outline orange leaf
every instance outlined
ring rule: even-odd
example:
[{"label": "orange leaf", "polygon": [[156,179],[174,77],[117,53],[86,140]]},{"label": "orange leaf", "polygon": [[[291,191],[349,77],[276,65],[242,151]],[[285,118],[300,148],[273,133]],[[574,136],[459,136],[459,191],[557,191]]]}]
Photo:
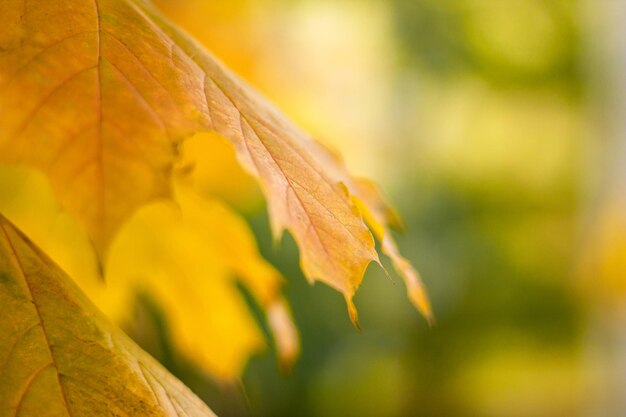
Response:
[{"label": "orange leaf", "polygon": [[[172,168],[178,157],[178,147],[183,139],[198,131],[213,131],[229,140],[234,146],[241,164],[258,178],[267,197],[274,232],[277,238],[286,227],[291,231],[300,247],[302,269],[310,280],[322,280],[343,293],[349,303],[369,263],[378,260],[373,238],[352,198],[362,193],[341,162],[319,144],[306,136],[233,75],[204,49],[161,18],[147,3],[137,0],[88,0],[68,2],[48,1],[31,8],[22,0],[5,0],[0,7],[3,22],[0,32],[0,162],[27,164],[45,172],[65,208],[83,222],[101,256],[105,256],[111,239],[124,221],[139,207],[152,199],[171,196],[170,182]],[[378,217],[370,199],[362,201],[382,228],[386,228],[386,220]],[[399,262],[394,250],[383,242],[383,249]],[[352,316],[356,321],[356,311],[351,307]]]}]

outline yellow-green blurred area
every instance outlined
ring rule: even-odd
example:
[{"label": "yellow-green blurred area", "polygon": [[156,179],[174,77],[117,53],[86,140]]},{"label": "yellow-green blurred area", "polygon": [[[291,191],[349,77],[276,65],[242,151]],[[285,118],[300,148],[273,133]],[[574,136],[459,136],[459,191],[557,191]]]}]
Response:
[{"label": "yellow-green blurred area", "polygon": [[[238,383],[225,385],[204,374],[174,347],[164,313],[149,296],[140,296],[126,330],[222,416],[375,417],[578,417],[613,417],[626,415],[626,53],[625,2],[614,0],[154,0],[167,17],[205,44],[211,51],[317,139],[342,153],[351,172],[377,180],[407,225],[398,240],[403,253],[419,268],[432,300],[437,323],[430,329],[406,298],[403,282],[372,264],[355,299],[362,328],[360,334],[351,326],[342,297],[323,284],[309,285],[300,272],[297,248],[289,235],[276,245],[271,235],[264,203],[255,183],[242,173],[227,145],[210,149],[212,162],[181,168],[197,178],[198,187],[243,214],[255,233],[262,254],[288,279],[284,291],[301,337],[301,354],[290,373],[281,372],[271,346],[249,360]],[[271,332],[247,289],[239,287],[269,341]],[[202,153],[203,142],[192,139],[183,149],[184,156]],[[199,326],[186,333],[186,339],[201,338],[206,346],[213,341]],[[220,269],[207,258],[201,267]]]}]

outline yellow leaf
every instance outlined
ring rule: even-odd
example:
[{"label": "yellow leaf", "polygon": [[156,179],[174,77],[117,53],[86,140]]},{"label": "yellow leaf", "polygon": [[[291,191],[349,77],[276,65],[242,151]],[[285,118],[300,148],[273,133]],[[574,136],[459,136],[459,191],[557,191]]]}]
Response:
[{"label": "yellow leaf", "polygon": [[72,276],[80,287],[100,309],[106,313],[109,318],[118,323],[126,321],[129,307],[133,300],[132,287],[127,283],[115,281],[104,282],[99,271],[100,267],[88,238],[76,219],[62,210],[43,174],[30,168],[0,165],[0,212],[18,227],[65,271]]},{"label": "yellow leaf", "polygon": [[297,334],[280,291],[283,281],[279,273],[259,256],[253,237],[245,223],[221,203],[202,199],[182,186],[176,188],[176,205],[169,203],[155,203],[140,209],[122,231],[113,246],[107,274],[107,282],[126,282],[151,296],[166,314],[165,319],[171,326],[173,344],[192,361],[221,379],[234,380],[241,374],[248,357],[264,346],[264,340],[244,300],[236,287],[236,277],[246,287],[267,315],[268,322],[276,340],[282,364],[288,367],[298,354],[299,347]]},{"label": "yellow leaf", "polygon": [[221,137],[213,133],[200,133],[186,140],[181,148],[181,157],[175,168],[176,179],[189,185],[201,196],[221,200],[238,211],[253,212],[259,209],[262,203],[262,195],[257,181],[241,168],[237,160],[233,147]]},{"label": "yellow leaf", "polygon": [[0,417],[20,415],[42,417],[131,415],[136,416],[215,416],[197,397],[118,329],[111,325],[64,273],[46,256],[4,218],[0,215],[0,301],[4,308],[0,320]]},{"label": "yellow leaf", "polygon": [[60,209],[42,175],[27,169],[0,167],[0,189],[7,191],[0,194],[0,211],[25,230],[31,238],[68,272],[77,278],[77,282],[96,305],[115,321],[126,325],[131,316],[134,297],[138,290],[147,294],[166,313],[165,318],[174,337],[172,342],[179,351],[215,377],[231,381],[240,375],[248,358],[265,346],[265,341],[235,285],[237,279],[248,289],[266,315],[270,330],[275,340],[281,365],[288,369],[299,353],[299,339],[287,305],[281,294],[283,279],[259,254],[253,237],[244,221],[219,202],[198,197],[185,183],[177,186],[176,203],[160,202],[150,204],[140,209],[122,229],[112,248],[106,271],[106,285],[98,275],[85,233]]},{"label": "yellow leaf", "polygon": [[[181,141],[195,132],[212,131],[226,138],[233,144],[241,164],[259,180],[268,200],[274,234],[278,238],[285,228],[289,229],[300,247],[302,269],[309,280],[322,280],[344,294],[354,322],[357,315],[351,301],[369,262],[378,260],[373,238],[352,198],[360,196],[359,188],[339,160],[295,127],[200,46],[166,22],[146,2],[135,0],[85,0],[69,2],[45,1],[32,8],[22,0],[4,0],[0,6],[3,23],[0,28],[0,162],[27,164],[45,172],[65,208],[83,222],[101,256],[105,255],[115,232],[136,209],[155,198],[171,196],[170,178]],[[403,263],[390,244],[382,244],[398,265]],[[377,217],[370,200],[361,200],[363,204]],[[405,277],[412,276],[404,264],[400,268]],[[387,222],[376,218],[383,228]],[[413,279],[411,291],[418,287]]]}]

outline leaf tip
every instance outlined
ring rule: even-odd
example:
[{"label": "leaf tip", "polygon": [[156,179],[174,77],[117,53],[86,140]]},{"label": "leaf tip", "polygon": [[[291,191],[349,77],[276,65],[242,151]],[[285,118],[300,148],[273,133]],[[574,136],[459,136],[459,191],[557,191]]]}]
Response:
[{"label": "leaf tip", "polygon": [[361,332],[361,328],[358,317],[358,312],[354,303],[351,295],[345,295],[345,299],[347,304],[348,312],[351,321],[354,326],[358,332]]},{"label": "leaf tip", "polygon": [[394,280],[392,276],[387,269],[382,263],[379,258],[374,261],[379,265],[382,270],[384,274],[391,283],[395,285],[396,281]]},{"label": "leaf tip", "polygon": [[414,274],[408,274],[406,280],[408,297],[412,303],[424,317],[431,328],[435,324],[435,320],[430,301],[426,291],[423,285],[419,279],[416,272],[411,268]]},{"label": "leaf tip", "polygon": [[[427,298],[423,299],[418,299],[418,297],[410,296],[411,300],[416,307],[425,319],[429,327],[435,326],[436,322],[435,317],[429,302]],[[416,298],[419,301],[415,301]]]}]

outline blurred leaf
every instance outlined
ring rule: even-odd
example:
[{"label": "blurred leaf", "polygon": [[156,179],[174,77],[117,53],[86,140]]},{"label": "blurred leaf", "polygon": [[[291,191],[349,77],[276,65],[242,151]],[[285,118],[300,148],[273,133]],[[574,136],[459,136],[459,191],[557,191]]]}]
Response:
[{"label": "blurred leaf", "polygon": [[181,157],[177,167],[179,178],[192,187],[199,195],[221,200],[239,211],[250,213],[258,211],[263,203],[261,191],[257,181],[240,166],[233,148],[230,143],[213,133],[199,133],[186,140],[181,149]]},{"label": "blurred leaf", "polygon": [[99,278],[86,236],[69,216],[60,210],[43,176],[30,170],[0,167],[0,187],[7,193],[0,193],[0,211],[21,227],[70,274],[77,277],[77,282],[99,308],[118,323],[127,324],[132,317],[133,300],[138,293],[147,295],[166,313],[165,320],[172,333],[174,346],[190,360],[207,372],[223,380],[233,380],[239,376],[248,358],[265,346],[264,338],[235,284],[238,278],[266,314],[270,332],[275,340],[281,364],[288,369],[299,354],[298,335],[281,291],[284,278],[259,255],[254,239],[245,222],[223,204],[199,197],[185,184],[177,182],[176,202],[155,202],[140,209],[121,230],[111,250],[110,260],[106,268],[106,285]]},{"label": "blurred leaf", "polygon": [[594,213],[593,219],[586,231],[580,249],[580,255],[577,260],[577,273],[580,279],[580,289],[585,298],[591,299],[605,306],[616,305],[621,305],[626,297],[626,238],[626,201],[622,195],[621,187],[611,195],[618,196],[602,200]]},{"label": "blurred leaf", "polygon": [[[292,232],[302,251],[301,266],[309,280],[322,280],[343,293],[348,303],[352,320],[356,323],[356,311],[351,301],[368,264],[378,260],[373,238],[351,196],[358,197],[364,193],[337,157],[301,132],[240,81],[206,51],[166,22],[147,3],[131,0],[104,0],[75,3],[47,2],[39,7],[25,9],[23,1],[11,0],[2,4],[4,20],[0,35],[0,162],[27,164],[46,173],[63,206],[84,224],[100,256],[106,255],[114,235],[133,212],[147,202],[172,195],[170,179],[182,140],[198,131],[213,131],[226,138],[234,145],[241,164],[259,180],[267,197],[275,236],[279,237],[286,227]],[[382,201],[377,196],[362,201],[383,229],[388,219],[375,215]],[[383,242],[383,249],[399,262],[401,258]]]},{"label": "blurred leaf", "polygon": [[110,324],[73,283],[55,264],[4,218],[0,216],[0,300],[4,308],[0,321],[0,357],[2,380],[0,387],[0,416],[22,415],[35,416],[99,416],[120,415],[165,416],[215,416],[206,405],[119,330]]},{"label": "blurred leaf", "polygon": [[283,279],[278,272],[260,257],[254,239],[245,222],[221,203],[202,199],[183,187],[176,187],[176,206],[170,203],[155,203],[140,209],[123,230],[114,244],[106,280],[125,284],[151,296],[165,313],[165,318],[171,329],[173,344],[191,360],[219,378],[233,381],[240,375],[249,356],[264,347],[264,339],[235,284],[235,276],[246,287],[266,314],[270,330],[274,336],[282,364],[288,368],[298,355],[299,347],[298,337],[286,303],[281,294]]}]

